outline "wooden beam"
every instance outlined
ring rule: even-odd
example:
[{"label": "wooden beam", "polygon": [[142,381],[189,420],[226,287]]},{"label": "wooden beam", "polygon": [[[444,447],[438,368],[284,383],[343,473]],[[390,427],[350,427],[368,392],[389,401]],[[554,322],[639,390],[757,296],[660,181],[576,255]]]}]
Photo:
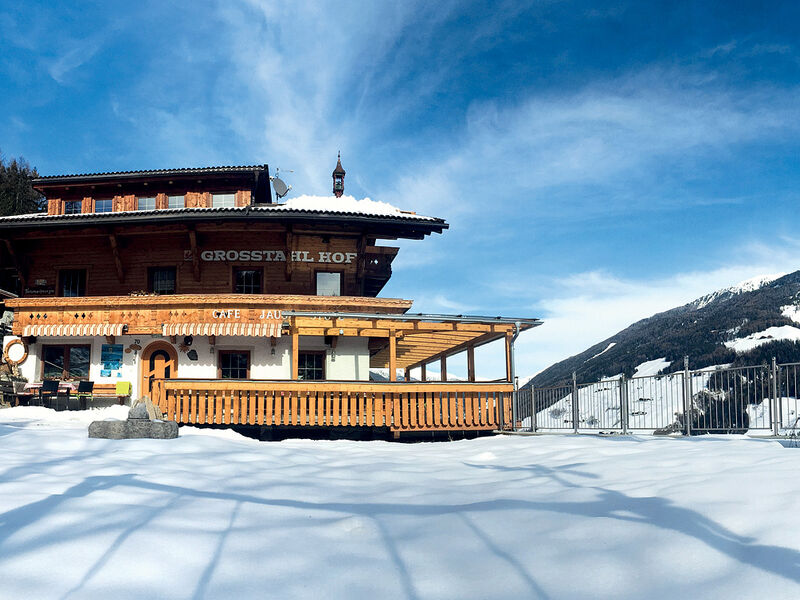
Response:
[{"label": "wooden beam", "polygon": [[395,332],[392,330],[389,337],[389,380],[392,382],[396,381],[397,358],[396,353],[396,339]]},{"label": "wooden beam", "polygon": [[192,258],[193,276],[196,282],[201,280],[199,248],[198,247],[196,230],[192,227],[188,229],[188,233]]},{"label": "wooden beam", "polygon": [[447,381],[447,359],[446,355],[442,355],[440,359],[440,373],[441,381]]},{"label": "wooden beam", "polygon": [[420,366],[421,372],[421,381],[425,382],[427,379],[426,367],[426,363],[422,362]]},{"label": "wooden beam", "polygon": [[292,352],[291,361],[291,380],[298,380],[299,372],[299,335],[297,329],[293,327],[291,331]]},{"label": "wooden beam", "polygon": [[120,255],[116,234],[113,232],[108,235],[108,237],[114,260],[117,276],[120,283],[124,282],[124,270]]},{"label": "wooden beam", "polygon": [[474,346],[467,346],[467,361],[468,377],[468,381],[473,382],[475,381],[475,365]]}]

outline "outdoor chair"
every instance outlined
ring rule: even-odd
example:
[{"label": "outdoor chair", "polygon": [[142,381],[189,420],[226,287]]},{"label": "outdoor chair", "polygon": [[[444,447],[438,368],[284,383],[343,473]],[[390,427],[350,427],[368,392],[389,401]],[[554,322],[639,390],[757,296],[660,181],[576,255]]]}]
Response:
[{"label": "outdoor chair", "polygon": [[45,406],[52,407],[52,399],[58,399],[58,392],[59,382],[56,380],[44,380],[39,391],[38,401],[41,406]]},{"label": "outdoor chair", "polygon": [[129,400],[132,393],[132,386],[131,382],[123,381],[121,382],[117,382],[115,387],[115,391],[118,401],[119,405],[123,405]]},{"label": "outdoor chair", "polygon": [[84,380],[78,382],[78,388],[76,392],[76,397],[79,404],[80,410],[86,410],[87,408],[88,401],[93,401],[94,397],[93,398],[94,381],[82,381]]}]

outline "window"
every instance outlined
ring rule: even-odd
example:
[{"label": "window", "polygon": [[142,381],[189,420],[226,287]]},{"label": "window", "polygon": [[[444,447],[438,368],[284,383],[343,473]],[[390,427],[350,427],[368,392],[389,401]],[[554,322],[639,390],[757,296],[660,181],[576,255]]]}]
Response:
[{"label": "window", "polygon": [[60,296],[65,297],[78,297],[86,295],[86,269],[69,269],[59,271],[59,288]]},{"label": "window", "polygon": [[242,294],[262,294],[262,269],[238,268],[234,268],[234,292]]},{"label": "window", "polygon": [[235,207],[235,193],[213,193],[212,196],[212,207],[216,208],[223,207]]},{"label": "window", "polygon": [[325,375],[324,369],[325,361],[325,352],[298,352],[298,378],[301,380],[325,380]]},{"label": "window", "polygon": [[341,273],[335,272],[316,272],[316,294],[322,296],[341,296]]},{"label": "window", "polygon": [[151,293],[162,294],[174,294],[176,291],[176,267],[152,267],[148,269],[148,288]]},{"label": "window", "polygon": [[223,379],[249,379],[250,355],[249,351],[219,351],[218,358],[218,378]]},{"label": "window", "polygon": [[181,195],[177,196],[168,196],[168,208],[172,209],[185,208],[185,197]]},{"label": "window", "polygon": [[95,201],[95,213],[103,213],[112,212],[113,208],[113,199],[100,199]]},{"label": "window", "polygon": [[138,210],[155,210],[155,197],[139,197],[137,206]]},{"label": "window", "polygon": [[73,201],[65,201],[64,206],[64,214],[80,214],[82,211],[82,200],[75,200]]},{"label": "window", "polygon": [[89,378],[90,354],[90,345],[45,345],[42,349],[42,379],[59,379],[68,378],[85,380]]}]

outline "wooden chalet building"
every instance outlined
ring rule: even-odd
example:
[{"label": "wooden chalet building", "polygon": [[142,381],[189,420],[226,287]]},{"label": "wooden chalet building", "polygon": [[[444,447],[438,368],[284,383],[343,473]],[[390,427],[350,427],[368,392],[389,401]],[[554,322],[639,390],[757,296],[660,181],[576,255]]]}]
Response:
[{"label": "wooden chalet building", "polygon": [[[178,169],[40,177],[32,183],[47,199],[47,213],[0,218],[0,288],[19,296],[3,300],[14,319],[2,347],[30,382],[48,379],[89,379],[99,386],[131,381],[133,397],[150,396],[170,419],[188,423],[313,427],[376,427],[395,432],[438,430],[492,430],[510,423],[513,386],[513,340],[519,332],[539,324],[537,320],[410,314],[412,300],[377,297],[389,278],[398,249],[382,242],[399,239],[421,239],[449,228],[444,220],[386,208],[386,204],[342,198],[345,172],[339,161],[333,174],[335,195],[312,202],[273,202],[268,165]],[[507,369],[502,381],[475,382],[474,348],[504,338]],[[447,382],[447,357],[466,353],[469,381]],[[440,361],[441,381],[427,381],[426,364]],[[370,369],[387,369],[388,381],[370,381]],[[407,382],[410,368],[421,367],[421,382]]]}]

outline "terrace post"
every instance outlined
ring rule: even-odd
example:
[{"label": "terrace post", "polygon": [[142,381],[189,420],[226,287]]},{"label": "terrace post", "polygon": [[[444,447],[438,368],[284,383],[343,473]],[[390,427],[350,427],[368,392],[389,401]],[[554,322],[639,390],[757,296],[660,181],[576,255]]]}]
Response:
[{"label": "terrace post", "polygon": [[291,331],[291,342],[292,346],[291,351],[292,352],[291,359],[291,380],[298,380],[299,374],[299,336],[297,328],[293,325]]},{"label": "terrace post", "polygon": [[440,379],[443,383],[447,381],[447,357],[444,355],[442,355],[440,361]]},{"label": "terrace post", "polygon": [[421,381],[425,382],[426,380],[427,382],[426,367],[426,363],[422,362],[420,366],[421,372]]},{"label": "terrace post", "polygon": [[475,381],[475,365],[474,346],[469,346],[467,349],[467,363],[468,377],[468,381],[473,382]]},{"label": "terrace post", "polygon": [[513,382],[512,365],[512,355],[513,351],[512,344],[512,333],[508,331],[505,338],[506,366],[506,381],[510,383]]},{"label": "terrace post", "polygon": [[396,357],[396,330],[392,328],[389,333],[389,382],[396,382],[396,370],[397,366]]},{"label": "terrace post", "polygon": [[531,399],[530,403],[531,407],[531,432],[537,432],[537,416],[536,412],[535,391],[535,387],[533,383],[531,383],[530,388],[530,395]]}]

